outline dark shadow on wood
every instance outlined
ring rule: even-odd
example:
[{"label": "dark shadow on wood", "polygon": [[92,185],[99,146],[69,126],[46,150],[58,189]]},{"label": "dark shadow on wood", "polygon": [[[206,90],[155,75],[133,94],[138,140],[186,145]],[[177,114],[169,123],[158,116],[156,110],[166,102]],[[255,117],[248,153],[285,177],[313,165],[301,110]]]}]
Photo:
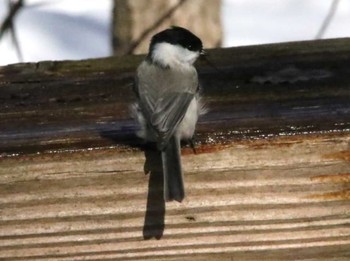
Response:
[{"label": "dark shadow on wood", "polygon": [[163,235],[164,230],[165,208],[163,181],[162,163],[161,156],[160,152],[154,148],[147,147],[145,151],[145,157],[146,159],[144,167],[145,174],[150,174],[149,181],[148,194],[147,201],[147,205],[143,230],[143,236],[145,240],[153,238],[160,239]]},{"label": "dark shadow on wood", "polygon": [[161,153],[157,149],[155,144],[151,143],[145,143],[133,133],[127,132],[122,135],[120,133],[111,131],[105,131],[100,133],[101,137],[111,140],[117,145],[125,145],[143,150],[145,155],[144,173],[149,176],[148,192],[146,209],[143,230],[143,238],[146,240],[153,238],[160,239],[163,235],[164,230],[165,208],[163,181],[163,177]]},{"label": "dark shadow on wood", "polygon": [[138,148],[141,150],[145,150],[147,145],[143,140],[136,135],[137,128],[134,126],[124,125],[122,125],[126,123],[122,123],[116,121],[116,122],[112,123],[104,124],[105,125],[98,130],[98,131],[101,138],[112,141],[116,146],[126,146],[132,148]]}]

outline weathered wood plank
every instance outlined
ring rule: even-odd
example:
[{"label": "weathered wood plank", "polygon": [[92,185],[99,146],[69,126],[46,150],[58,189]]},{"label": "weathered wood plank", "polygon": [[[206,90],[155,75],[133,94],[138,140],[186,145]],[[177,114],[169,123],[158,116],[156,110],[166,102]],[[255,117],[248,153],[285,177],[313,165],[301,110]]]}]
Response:
[{"label": "weathered wood plank", "polygon": [[[183,203],[171,202],[165,204],[162,199],[162,179],[157,152],[134,137],[135,125],[128,115],[128,104],[133,100],[130,85],[135,67],[142,57],[132,57],[71,62],[50,62],[38,64],[21,64],[0,68],[0,260],[218,260],[296,260],[348,260],[350,256],[350,113],[350,65],[350,39],[333,40],[238,48],[211,51],[213,62],[220,68],[219,72],[203,63],[198,64],[206,99],[210,111],[199,123],[197,155],[188,146],[182,149],[187,195]],[[145,176],[144,170],[151,172]]]},{"label": "weathered wood plank", "polygon": [[[317,41],[213,50],[209,53],[211,61],[219,67],[220,72],[203,62],[198,65],[205,98],[210,111],[202,120],[203,124],[199,126],[199,141],[206,142],[209,133],[213,142],[255,136],[272,136],[282,134],[288,135],[309,132],[349,130],[349,110],[350,92],[348,87],[349,81],[350,39],[334,40]],[[133,136],[135,125],[130,119],[128,108],[134,97],[131,88],[135,68],[143,57],[137,56],[129,56],[119,59],[111,58],[73,62],[44,62],[36,64],[20,64],[0,68],[0,115],[1,127],[0,147],[3,154],[34,152],[64,148],[73,149],[106,146],[114,146],[123,143],[138,145]]]},{"label": "weathered wood plank", "polygon": [[[183,154],[188,196],[183,203],[167,203],[166,207],[161,203],[161,182],[157,176],[150,180],[150,192],[146,192],[148,176],[143,175],[143,152],[120,153],[111,149],[97,152],[63,153],[58,157],[38,156],[9,158],[2,161],[1,173],[1,233],[0,260],[106,260],[110,258],[116,260],[176,257],[180,259],[198,254],[198,258],[207,258],[206,253],[224,253],[223,257],[256,258],[259,254],[284,259],[295,259],[293,255],[287,252],[280,256],[281,251],[304,250],[305,254],[301,258],[311,258],[314,251],[319,252],[316,256],[350,257],[350,211],[349,204],[350,170],[348,148],[350,136],[336,138],[331,135],[326,138],[293,139],[285,138],[263,142],[257,146],[256,142],[242,142],[217,149],[216,153]],[[161,240],[144,240],[144,237],[162,236]],[[146,205],[150,223],[145,224]],[[14,172],[13,162],[21,168]]]}]

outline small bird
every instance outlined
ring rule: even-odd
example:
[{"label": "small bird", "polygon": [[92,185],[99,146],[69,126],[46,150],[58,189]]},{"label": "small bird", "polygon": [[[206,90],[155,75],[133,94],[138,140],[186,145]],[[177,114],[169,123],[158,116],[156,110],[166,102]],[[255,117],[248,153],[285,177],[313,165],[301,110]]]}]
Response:
[{"label": "small bird", "polygon": [[199,94],[199,85],[197,72],[193,64],[200,55],[204,54],[203,46],[201,40],[195,35],[185,28],[174,26],[154,35],[151,40],[148,54],[144,61],[137,68],[134,87],[137,97],[137,102],[133,106],[133,112],[141,127],[137,135],[147,141],[156,142],[158,149],[161,153],[164,182],[164,201],[170,201],[174,200],[181,202],[185,196],[182,170],[181,163],[181,153],[180,140],[192,140],[199,115],[203,114],[205,110],[201,102]]}]

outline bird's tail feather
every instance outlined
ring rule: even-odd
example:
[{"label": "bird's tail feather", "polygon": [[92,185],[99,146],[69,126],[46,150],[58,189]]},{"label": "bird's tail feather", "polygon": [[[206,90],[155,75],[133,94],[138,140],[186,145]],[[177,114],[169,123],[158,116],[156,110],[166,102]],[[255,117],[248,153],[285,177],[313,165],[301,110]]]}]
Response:
[{"label": "bird's tail feather", "polygon": [[162,151],[163,174],[164,176],[164,197],[165,201],[170,201],[175,200],[179,202],[183,200],[185,195],[184,190],[183,176],[182,174],[181,161],[180,140],[174,136],[172,136],[169,141],[166,147]]}]

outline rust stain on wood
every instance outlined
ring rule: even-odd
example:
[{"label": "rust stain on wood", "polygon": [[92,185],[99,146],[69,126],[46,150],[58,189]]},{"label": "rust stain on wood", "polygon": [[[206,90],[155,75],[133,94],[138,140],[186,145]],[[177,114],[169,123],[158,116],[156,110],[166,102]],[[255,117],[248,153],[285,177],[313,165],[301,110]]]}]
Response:
[{"label": "rust stain on wood", "polygon": [[334,183],[350,183],[350,173],[344,173],[342,174],[334,174],[320,175],[311,177],[311,181],[322,182],[329,183],[327,182]]},{"label": "rust stain on wood", "polygon": [[196,146],[195,148],[195,152],[192,148],[188,147],[182,148],[182,155],[200,154],[211,153],[215,153],[219,151],[221,151],[229,147],[229,145],[217,144],[202,144],[204,145]]},{"label": "rust stain on wood", "polygon": [[310,199],[325,200],[350,200],[350,190],[341,190],[343,191],[338,191],[326,193],[315,194],[305,197]]},{"label": "rust stain on wood", "polygon": [[333,159],[345,161],[349,162],[350,160],[350,150],[345,150],[347,151],[342,151],[335,153],[329,154],[325,154],[324,157],[326,159]]},{"label": "rust stain on wood", "polygon": [[342,184],[341,186],[343,189],[339,191],[335,191],[331,192],[315,194],[308,196],[308,198],[316,199],[329,200],[350,200],[350,189],[348,189],[350,186],[350,173],[343,173],[339,174],[326,174],[314,176],[313,175],[310,179],[315,182],[320,183],[331,183]]}]

